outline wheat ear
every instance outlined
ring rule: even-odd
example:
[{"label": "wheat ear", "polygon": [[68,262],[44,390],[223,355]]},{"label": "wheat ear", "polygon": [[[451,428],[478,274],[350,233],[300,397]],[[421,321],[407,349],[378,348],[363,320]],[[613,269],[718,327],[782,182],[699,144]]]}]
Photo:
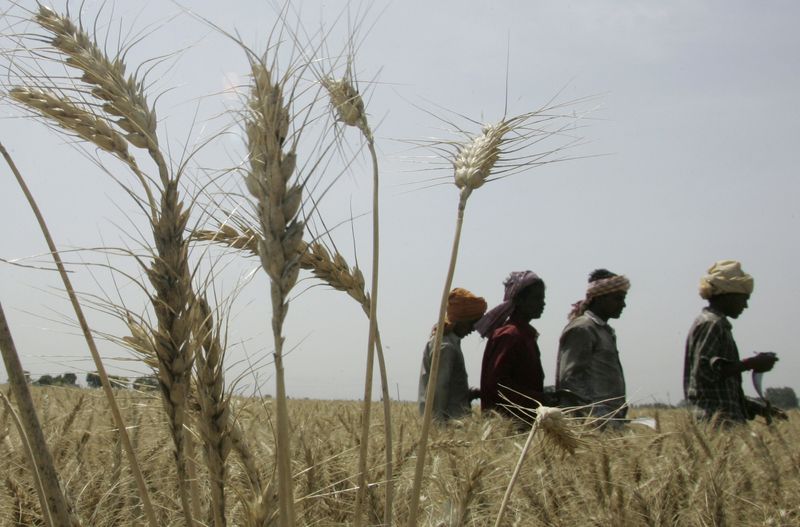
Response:
[{"label": "wheat ear", "polygon": [[118,405],[92,333],[60,256],[43,216],[33,196],[18,169],[2,143],[0,143],[0,151],[14,174],[36,218],[58,270],[77,318],[102,384],[105,396],[109,404],[115,424],[119,430],[131,471],[136,483],[146,516],[151,527],[157,527],[156,518],[145,482]]},{"label": "wheat ear", "polygon": [[293,146],[287,152],[283,149],[290,121],[288,106],[284,104],[283,87],[287,78],[274,82],[264,62],[253,60],[250,65],[253,81],[245,125],[249,152],[249,165],[245,180],[248,189],[255,201],[256,212],[263,236],[259,241],[259,254],[262,265],[270,280],[272,308],[272,328],[274,340],[274,361],[276,373],[277,455],[280,521],[283,527],[294,526],[293,482],[291,468],[291,452],[289,440],[289,421],[283,365],[283,325],[288,308],[287,297],[298,279],[304,224],[297,214],[301,203],[302,184],[293,180],[296,158]]},{"label": "wheat ear", "polygon": [[214,326],[211,311],[205,298],[200,298],[195,305],[198,310],[195,323],[196,331],[199,336],[199,349],[196,355],[197,391],[200,410],[199,429],[204,445],[211,489],[212,507],[211,516],[216,527],[226,526],[225,507],[225,494],[226,460],[231,448],[231,442],[228,431],[230,419],[229,402],[224,390],[223,347],[220,341],[218,332]]},{"label": "wheat ear", "polygon": [[573,453],[578,443],[574,433],[568,427],[561,409],[543,406],[539,406],[536,410],[536,418],[529,432],[524,446],[521,452],[502,500],[494,526],[499,527],[502,523],[502,518],[509,500],[511,493],[520,473],[523,463],[537,430],[541,429],[552,442],[568,452]]},{"label": "wheat ear", "polygon": [[122,58],[110,59],[81,27],[76,26],[68,16],[61,15],[41,4],[35,18],[37,23],[52,34],[51,45],[67,56],[66,64],[82,71],[81,81],[94,86],[90,92],[98,99],[105,101],[102,108],[107,113],[118,118],[113,122],[126,133],[125,138],[134,146],[148,150],[152,156],[160,156],[156,132],[157,119],[154,110],[147,105],[142,82],[132,75],[127,76]]}]

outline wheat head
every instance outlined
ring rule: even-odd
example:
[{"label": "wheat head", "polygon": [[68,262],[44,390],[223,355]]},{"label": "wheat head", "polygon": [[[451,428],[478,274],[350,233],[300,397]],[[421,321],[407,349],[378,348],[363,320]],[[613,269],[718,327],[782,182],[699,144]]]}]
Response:
[{"label": "wheat head", "polygon": [[152,153],[159,152],[156,131],[157,121],[155,111],[148,106],[144,93],[144,84],[133,76],[126,76],[125,65],[121,58],[111,60],[99,47],[93,39],[82,27],[76,26],[68,16],[61,15],[41,4],[34,20],[52,35],[50,43],[66,56],[65,63],[82,71],[81,81],[93,86],[91,93],[104,102],[102,109],[110,115],[118,117],[114,122],[126,133],[125,137],[135,147],[146,149]]}]

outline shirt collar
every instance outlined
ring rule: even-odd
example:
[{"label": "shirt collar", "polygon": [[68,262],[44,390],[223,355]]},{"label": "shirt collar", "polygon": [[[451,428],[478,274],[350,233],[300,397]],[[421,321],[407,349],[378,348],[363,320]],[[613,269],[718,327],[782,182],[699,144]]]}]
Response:
[{"label": "shirt collar", "polygon": [[704,308],[704,311],[714,315],[721,320],[724,326],[730,329],[732,325],[727,316],[718,310],[709,306]]},{"label": "shirt collar", "polygon": [[590,310],[587,309],[585,312],[585,315],[592,320],[592,321],[601,326],[606,326],[607,322],[603,320],[595,314]]},{"label": "shirt collar", "polygon": [[516,326],[522,330],[532,332],[535,338],[538,338],[539,333],[529,322],[519,319],[515,319],[513,316],[508,319],[508,323],[512,324]]}]

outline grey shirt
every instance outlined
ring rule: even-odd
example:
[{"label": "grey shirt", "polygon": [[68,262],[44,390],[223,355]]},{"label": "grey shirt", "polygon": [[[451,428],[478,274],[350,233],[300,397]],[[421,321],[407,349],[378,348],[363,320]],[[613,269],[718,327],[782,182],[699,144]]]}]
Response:
[{"label": "grey shirt", "polygon": [[[462,340],[454,333],[450,332],[443,335],[437,376],[433,410],[433,419],[444,420],[461,417],[471,412],[467,374],[463,355],[460,344]],[[420,374],[418,396],[420,415],[424,412],[432,355],[431,351],[434,336],[433,334],[425,347]]]},{"label": "grey shirt", "polygon": [[568,323],[561,334],[558,354],[556,388],[570,390],[593,404],[592,415],[613,415],[617,417],[624,417],[627,409],[625,397],[626,393],[624,377],[619,357],[614,329],[589,310]]}]

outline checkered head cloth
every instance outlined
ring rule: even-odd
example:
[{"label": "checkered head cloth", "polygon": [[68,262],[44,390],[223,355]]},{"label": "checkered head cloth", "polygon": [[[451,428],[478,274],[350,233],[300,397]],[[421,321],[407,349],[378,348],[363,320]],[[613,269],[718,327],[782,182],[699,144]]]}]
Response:
[{"label": "checkered head cloth", "polygon": [[622,275],[615,275],[610,277],[590,282],[587,288],[585,299],[573,304],[572,309],[569,315],[569,319],[571,320],[584,313],[593,299],[597,297],[620,291],[627,292],[630,288],[630,282],[628,278]]}]

